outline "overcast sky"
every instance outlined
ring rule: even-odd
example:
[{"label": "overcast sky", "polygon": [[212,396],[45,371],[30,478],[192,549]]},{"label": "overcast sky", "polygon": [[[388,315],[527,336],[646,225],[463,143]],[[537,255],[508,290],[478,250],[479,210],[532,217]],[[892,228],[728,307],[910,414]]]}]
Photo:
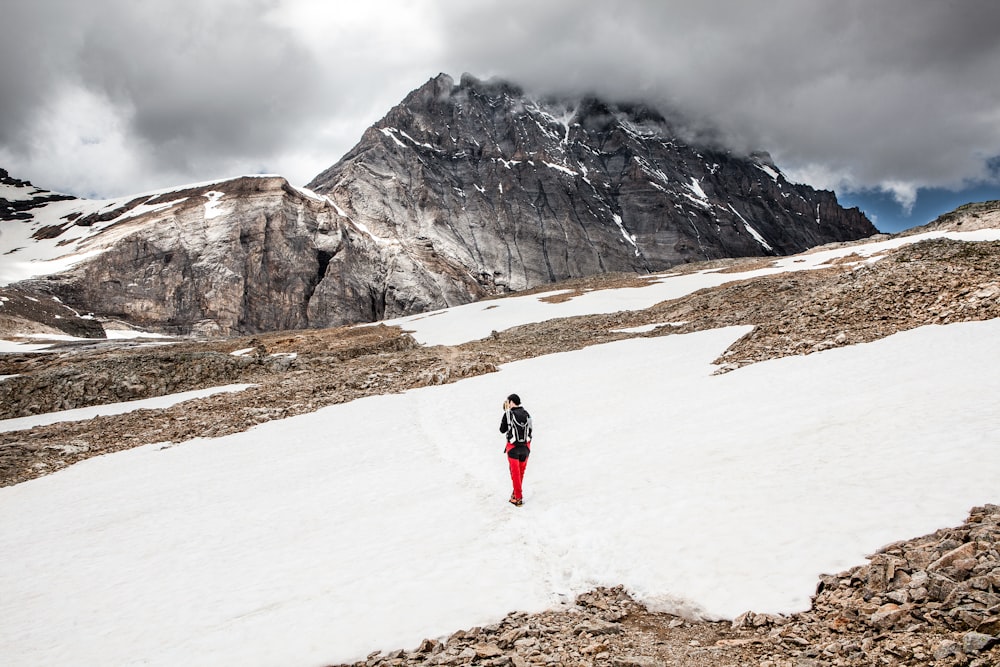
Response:
[{"label": "overcast sky", "polygon": [[722,132],[735,150],[766,149],[791,179],[828,189],[880,217],[913,210],[911,224],[923,224],[921,202],[939,196],[1000,198],[1000,6],[996,0],[377,0],[327,2],[315,0],[0,0],[0,166],[43,187],[89,197],[108,197],[246,173],[277,172],[299,186],[336,161],[405,94],[440,72],[506,78],[533,92],[589,93],[673,107]]}]

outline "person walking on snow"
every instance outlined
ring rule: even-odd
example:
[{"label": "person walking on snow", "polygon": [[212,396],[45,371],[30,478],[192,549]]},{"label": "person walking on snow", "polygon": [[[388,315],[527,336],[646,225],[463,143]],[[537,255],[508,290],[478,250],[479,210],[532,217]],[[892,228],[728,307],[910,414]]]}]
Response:
[{"label": "person walking on snow", "polygon": [[513,486],[513,492],[509,501],[516,506],[523,506],[522,484],[530,449],[532,433],[532,421],[530,415],[521,405],[521,398],[516,394],[512,394],[503,402],[504,414],[501,420],[499,431],[506,435],[505,452],[508,458],[509,467]]}]

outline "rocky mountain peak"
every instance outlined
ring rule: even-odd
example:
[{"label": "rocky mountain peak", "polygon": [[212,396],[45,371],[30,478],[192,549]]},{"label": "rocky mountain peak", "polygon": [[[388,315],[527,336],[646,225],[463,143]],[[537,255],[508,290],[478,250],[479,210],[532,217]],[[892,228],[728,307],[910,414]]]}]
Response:
[{"label": "rocky mountain peak", "polygon": [[365,132],[354,149],[300,190],[278,176],[255,176],[183,187],[106,202],[89,202],[38,191],[4,174],[0,202],[15,261],[45,245],[58,260],[33,285],[79,310],[175,333],[232,334],[375,321],[473,301],[485,296],[606,272],[651,272],[688,262],[730,257],[792,254],[819,244],[863,238],[877,231],[858,209],[844,210],[831,193],[788,182],[765,152],[744,159],[715,146],[687,143],[660,110],[638,103],[614,102],[593,97],[536,99],[511,82],[440,74],[413,91]]},{"label": "rocky mountain peak", "polygon": [[826,242],[854,240],[877,232],[860,211],[842,209],[832,194],[788,182],[765,152],[745,159],[715,147],[690,145],[679,138],[667,118],[657,110],[637,103],[615,103],[593,97],[573,99],[533,99],[512,83],[494,80],[484,82],[466,73],[457,86],[448,75],[439,75],[412,93],[367,132],[360,143],[339,162],[315,178],[308,187],[331,198],[354,221],[401,245],[431,247],[440,263],[476,279],[465,284],[469,296],[610,271],[654,271],[685,262],[726,257],[789,254]]},{"label": "rocky mountain peak", "polygon": [[524,92],[522,88],[508,81],[497,78],[482,80],[469,73],[463,73],[458,86],[453,93],[465,91],[487,97],[499,99],[505,96],[514,98],[523,96]]}]

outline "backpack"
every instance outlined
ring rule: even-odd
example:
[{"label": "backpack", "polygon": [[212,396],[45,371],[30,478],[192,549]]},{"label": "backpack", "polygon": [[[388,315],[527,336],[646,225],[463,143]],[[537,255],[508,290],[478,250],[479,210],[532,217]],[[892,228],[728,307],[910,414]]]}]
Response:
[{"label": "backpack", "polygon": [[524,417],[523,423],[515,417],[515,410],[507,411],[507,423],[508,424],[507,437],[508,441],[514,444],[524,444],[530,440],[531,436],[531,416],[522,408],[519,412],[523,413]]}]

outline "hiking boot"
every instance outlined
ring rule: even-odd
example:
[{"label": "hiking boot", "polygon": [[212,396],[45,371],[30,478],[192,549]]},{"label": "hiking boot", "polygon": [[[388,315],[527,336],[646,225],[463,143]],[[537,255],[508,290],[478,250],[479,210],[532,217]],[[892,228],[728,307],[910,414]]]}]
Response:
[{"label": "hiking boot", "polygon": [[512,496],[509,500],[510,503],[516,506],[522,506],[523,504],[523,498],[515,498]]}]

